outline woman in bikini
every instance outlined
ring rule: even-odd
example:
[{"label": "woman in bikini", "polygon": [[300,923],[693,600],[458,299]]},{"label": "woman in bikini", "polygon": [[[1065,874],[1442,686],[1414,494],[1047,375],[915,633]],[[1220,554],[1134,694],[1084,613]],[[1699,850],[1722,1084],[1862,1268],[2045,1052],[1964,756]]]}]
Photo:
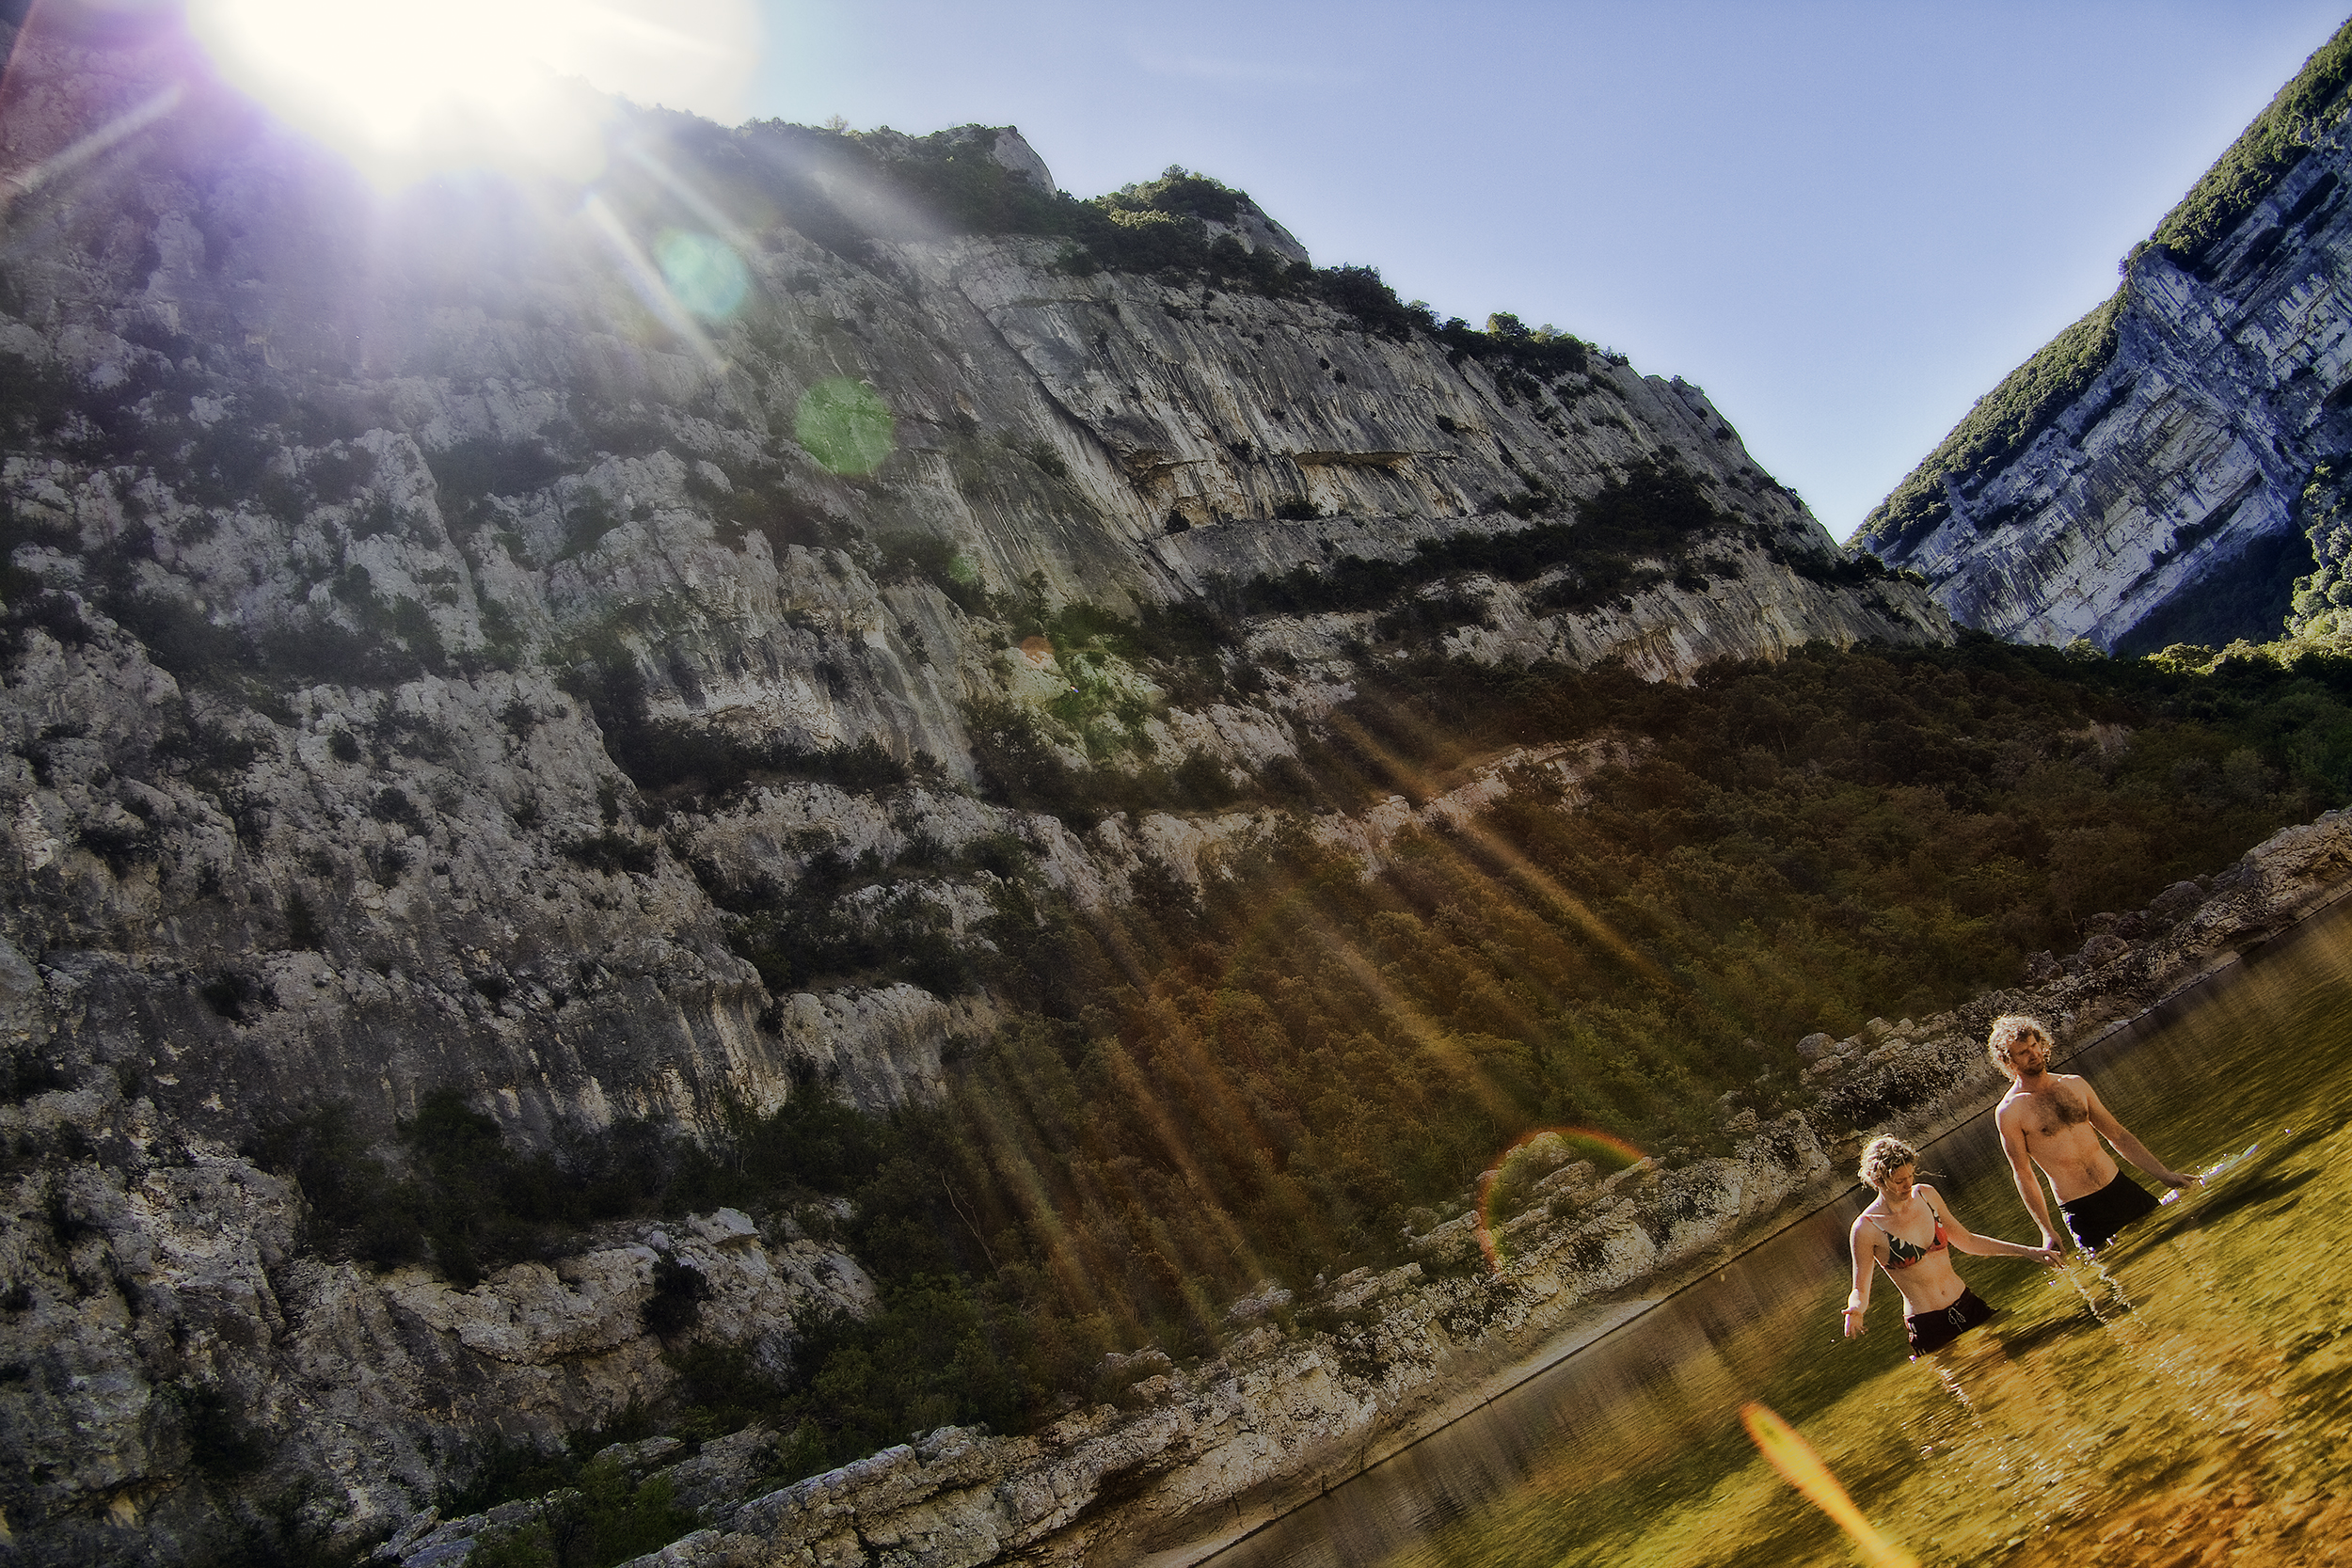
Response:
[{"label": "woman in bikini", "polygon": [[1880,1195],[1855,1220],[1851,1233],[1854,1283],[1844,1312],[1844,1332],[1849,1338],[1861,1335],[1876,1267],[1884,1269],[1905,1302],[1907,1333],[1914,1358],[1943,1346],[1995,1311],[1963,1284],[1951,1265],[1953,1249],[1977,1255],[2028,1257],[2049,1265],[2058,1262],[2058,1251],[1977,1235],[1961,1223],[1935,1189],[1916,1182],[1916,1153],[1907,1143],[1883,1134],[1871,1140],[1863,1150],[1858,1175]]}]

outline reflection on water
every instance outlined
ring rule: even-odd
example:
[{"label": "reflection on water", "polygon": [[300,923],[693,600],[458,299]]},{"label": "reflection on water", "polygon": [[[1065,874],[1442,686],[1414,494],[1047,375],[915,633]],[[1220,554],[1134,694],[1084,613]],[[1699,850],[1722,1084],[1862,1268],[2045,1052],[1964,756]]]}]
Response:
[{"label": "reflection on water", "polygon": [[[1963,1276],[2002,1313],[1935,1357],[1907,1362],[1899,1312],[1876,1313],[1864,1341],[1840,1338],[1845,1230],[1867,1195],[1857,1192],[1499,1402],[1217,1556],[1217,1565],[1851,1564],[1854,1548],[1758,1456],[1740,1423],[1740,1406],[1757,1400],[1788,1419],[1820,1453],[1868,1519],[1928,1564],[2042,1560],[2157,1564],[2331,1561],[2352,1523],[2344,1435],[2352,1412],[2352,905],[2345,905],[2197,995],[2191,1004],[2074,1059],[2119,1117],[2176,1168],[2203,1169],[2259,1142],[2259,1153],[2129,1229],[2096,1261],[2074,1256],[2057,1272],[2006,1259],[1959,1259]],[[2033,1240],[1985,1116],[1922,1152],[1961,1217],[1986,1233]]]}]

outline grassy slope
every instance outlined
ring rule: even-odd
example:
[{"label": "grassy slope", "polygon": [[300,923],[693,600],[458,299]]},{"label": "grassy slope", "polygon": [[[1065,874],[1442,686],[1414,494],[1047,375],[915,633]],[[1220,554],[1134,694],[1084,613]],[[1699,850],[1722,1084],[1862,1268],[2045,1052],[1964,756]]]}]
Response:
[{"label": "grassy slope", "polygon": [[[1903,545],[1938,526],[1948,515],[1944,487],[1947,479],[1964,483],[2000,465],[2029,443],[2091,385],[2111,359],[2116,341],[2115,323],[2127,284],[2038,352],[1976,405],[1924,462],[1867,518],[1851,544],[1880,552]],[[2352,22],[2347,22],[2305,65],[2159,226],[2149,244],[2162,245],[2192,267],[2239,223],[2304,156],[2312,132],[2342,119],[2352,76]]]}]

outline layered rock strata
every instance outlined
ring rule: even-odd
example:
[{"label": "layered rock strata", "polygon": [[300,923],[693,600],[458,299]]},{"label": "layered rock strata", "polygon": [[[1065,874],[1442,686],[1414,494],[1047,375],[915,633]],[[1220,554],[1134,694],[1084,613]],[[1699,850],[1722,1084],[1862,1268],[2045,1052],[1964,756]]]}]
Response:
[{"label": "layered rock strata", "polygon": [[2340,34],[2150,242],[2133,251],[2119,293],[2010,376],[1865,523],[1851,544],[1922,576],[1958,622],[2010,638],[2058,645],[2085,638],[2104,651],[2140,654],[2181,641],[2213,646],[2276,638],[2289,619],[2343,608],[2327,594],[2333,574],[2298,606],[2296,582],[2314,572],[2313,533],[2332,534],[2343,455],[2352,448],[2352,299],[2344,277],[2352,248],[2351,157],[2344,132],[2346,38]]},{"label": "layered rock strata", "polygon": [[[1948,637],[1942,614],[1907,583],[1839,579],[1833,546],[1696,390],[1600,357],[1546,380],[1406,330],[1385,335],[1319,298],[1066,267],[1057,240],[954,234],[879,186],[907,140],[638,117],[616,133],[613,173],[582,202],[503,185],[439,185],[387,198],[246,108],[186,83],[182,106],[99,158],[14,198],[0,341],[23,394],[0,477],[15,572],[3,761],[13,942],[49,972],[59,1053],[144,1073],[159,1111],[221,1136],[287,1092],[348,1101],[381,1129],[432,1085],[459,1085],[522,1132],[638,1114],[697,1123],[723,1101],[773,1104],[810,1058],[882,1105],[935,1078],[940,1042],[986,1029],[985,1012],[887,995],[809,1004],[773,995],[731,947],[721,900],[795,887],[812,858],[1012,834],[1075,885],[1109,880],[1102,847],[972,798],[974,712],[990,704],[1028,713],[1073,765],[1201,762],[1236,784],[1289,754],[1365,659],[1428,643],[1493,662],[1620,657],[1655,678],[1808,641]],[[1168,666],[1017,639],[1015,623],[1082,608],[1126,615],[1297,573],[1415,561],[1417,547],[1576,522],[1584,500],[1656,463],[1688,476],[1704,525],[1617,592],[1565,595],[1593,565],[1423,574],[1378,603],[1233,615],[1207,692],[1184,696]],[[28,35],[11,64],[4,129],[13,166],[39,168],[151,95],[153,62],[120,45]],[[683,307],[648,258],[717,201],[744,291],[728,312]],[[639,786],[677,733],[789,765],[719,806]],[[862,919],[927,911],[963,931],[988,879],[934,874],[850,901]],[[864,743],[915,773],[909,789],[833,783]],[[1017,136],[951,134],[1026,182],[1048,178]],[[1381,614],[1426,598],[1408,633],[1380,633]],[[1230,227],[1295,249],[1246,205]]]}]

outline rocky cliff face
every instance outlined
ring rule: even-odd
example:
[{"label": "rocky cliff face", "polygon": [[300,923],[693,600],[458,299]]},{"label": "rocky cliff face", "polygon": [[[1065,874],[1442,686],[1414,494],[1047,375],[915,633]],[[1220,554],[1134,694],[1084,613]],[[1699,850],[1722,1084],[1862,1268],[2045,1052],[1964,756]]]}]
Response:
[{"label": "rocky cliff face", "polygon": [[[692,1234],[633,1230],[559,1266],[523,1265],[470,1291],[302,1255],[302,1195],[238,1151],[273,1117],[340,1103],[376,1138],[447,1088],[523,1141],[638,1118],[691,1130],[827,1075],[871,1108],[929,1095],[947,1048],[993,1026],[987,991],[926,986],[920,967],[751,961],[744,922],[812,911],[873,944],[973,951],[1013,877],[1038,877],[1080,903],[1121,897],[1131,872],[1279,811],[1262,786],[1368,662],[1432,647],[1500,664],[1621,657],[1654,678],[1810,641],[1946,639],[1944,615],[1910,584],[1852,570],[1696,389],[1570,346],[1428,329],[1358,276],[1311,275],[1297,242],[1245,200],[1139,213],[1228,271],[1106,266],[1065,236],[977,232],[939,192],[1043,192],[1045,166],[1011,133],[968,130],[923,141],[620,116],[607,176],[589,190],[458,181],[387,198],[181,67],[168,40],[136,24],[16,40],[0,121],[8,208],[0,261],[0,509],[8,558],[0,725],[0,989],[8,1053],[0,1419],[23,1465],[0,1481],[7,1532],[36,1559],[91,1559],[197,1540],[196,1470],[242,1451],[206,1424],[215,1400],[266,1426],[315,1518],[361,1532],[407,1512],[464,1445],[603,1424],[667,1376],[639,1321],[657,1267],[693,1254],[749,1337],[786,1336],[809,1304],[858,1305],[858,1266],[774,1223],[706,1216]],[[1006,736],[1131,790],[1135,810],[1026,811],[991,766]]]},{"label": "rocky cliff face", "polygon": [[2085,638],[2104,650],[2142,654],[2169,644],[2275,639],[2286,622],[2335,609],[2333,570],[2295,594],[2333,534],[2342,455],[2352,444],[2352,302],[2343,277],[2352,249],[2351,158],[2344,130],[2346,39],[2340,33],[2128,264],[2119,293],[2012,375],[1867,520],[1852,543],[1923,576],[1959,622],[2010,638],[2058,644]]},{"label": "rocky cliff face", "polygon": [[[19,401],[4,475],[16,573],[8,722],[20,897],[10,936],[72,999],[74,1038],[141,1071],[159,1106],[200,1128],[297,1085],[389,1117],[437,1081],[499,1099],[521,1126],[635,1112],[693,1118],[720,1095],[769,1100],[795,1051],[838,1065],[877,1103],[933,1069],[914,1043],[976,1021],[893,996],[837,1006],[803,1036],[755,1026],[772,998],[728,947],[711,891],[793,884],[812,854],[1056,831],[971,800],[973,707],[1082,699],[1049,736],[1073,761],[1201,758],[1234,784],[1280,756],[1379,643],[1378,612],[1428,594],[1409,636],[1492,660],[1624,656],[1654,676],[1813,639],[1942,637],[1942,619],[1900,583],[1842,589],[1817,525],[1751,463],[1699,391],[1598,358],[1546,383],[1408,331],[1384,336],[1327,303],[1109,271],[1073,277],[1052,240],[942,235],[886,187],[887,159],[826,134],[631,119],[608,188],[561,208],[547,192],[451,184],[377,203],[337,166],[233,104],[194,93],[159,126],[16,200],[0,338]],[[1502,502],[1573,532],[1579,499],[1661,458],[1691,477],[1704,526],[1613,591],[1574,594],[1594,563],[1460,572],[1333,610],[1232,615],[1203,690],[1171,692],[1170,670],[1107,654],[1080,662],[1016,631],[1078,605],[1128,615],[1263,578],[1397,561],[1454,538],[1531,532]],[[9,159],[34,167],[151,90],[123,55],[63,45],[15,61]],[[680,736],[764,759],[759,789],[725,811],[661,813],[639,785]],[[689,225],[725,254],[731,299],[687,307],[653,258]],[[889,803],[842,771],[864,742],[920,775]],[[203,1082],[175,1081],[171,1051],[200,1053]],[[1094,880],[1084,846],[1055,863]],[[938,883],[898,895],[958,905]]]}]

